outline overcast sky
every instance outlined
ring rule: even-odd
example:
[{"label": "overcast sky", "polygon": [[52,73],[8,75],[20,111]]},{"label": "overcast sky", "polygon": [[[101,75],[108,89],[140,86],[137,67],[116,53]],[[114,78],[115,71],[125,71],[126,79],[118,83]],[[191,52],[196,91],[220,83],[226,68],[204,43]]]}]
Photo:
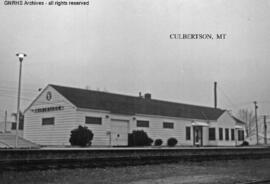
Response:
[{"label": "overcast sky", "polygon": [[[270,20],[270,0],[264,0],[172,0],[168,1],[160,0],[91,0],[89,6],[78,7],[72,6],[4,6],[2,0],[0,7],[0,116],[3,120],[4,110],[15,113],[17,104],[16,97],[17,93],[19,62],[15,54],[21,51],[29,54],[23,63],[22,82],[22,110],[38,95],[38,88],[43,88],[48,84],[57,84],[67,86],[104,90],[112,92],[137,96],[139,92],[152,94],[152,98],[207,106],[213,106],[213,82],[218,81],[218,107],[235,111],[241,108],[254,108],[252,101],[257,100],[259,107],[259,114],[270,114],[270,87],[269,83],[270,69]],[[224,33],[228,35],[225,40],[176,40],[169,37],[171,33],[185,34],[206,33],[217,34]]]}]

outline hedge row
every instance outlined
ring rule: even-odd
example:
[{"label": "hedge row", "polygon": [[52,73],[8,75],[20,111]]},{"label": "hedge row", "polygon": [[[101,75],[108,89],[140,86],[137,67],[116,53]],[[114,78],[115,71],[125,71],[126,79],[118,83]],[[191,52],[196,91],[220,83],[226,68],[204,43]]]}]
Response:
[{"label": "hedge row", "polygon": [[[148,137],[147,133],[142,130],[135,130],[137,131],[133,131],[130,135],[129,133],[128,140],[128,146],[132,147],[135,146],[151,146],[153,142],[155,146],[161,146],[163,143],[162,139],[156,139],[155,141],[149,137]],[[172,137],[167,140],[167,145],[171,147],[175,146],[177,143],[178,142],[177,139]]]},{"label": "hedge row", "polygon": [[[94,135],[91,130],[90,130],[85,126],[78,126],[78,128],[72,130],[71,133],[70,140],[69,140],[72,146],[80,146],[82,147],[91,146],[91,142],[93,138]],[[147,133],[142,130],[136,130],[129,134],[128,137],[128,146],[132,147],[133,146],[151,146],[153,142],[155,146],[161,146],[163,143],[162,139],[157,139],[154,141],[147,135]],[[177,143],[177,139],[175,138],[169,138],[167,141],[167,145],[171,147],[175,146]]]}]

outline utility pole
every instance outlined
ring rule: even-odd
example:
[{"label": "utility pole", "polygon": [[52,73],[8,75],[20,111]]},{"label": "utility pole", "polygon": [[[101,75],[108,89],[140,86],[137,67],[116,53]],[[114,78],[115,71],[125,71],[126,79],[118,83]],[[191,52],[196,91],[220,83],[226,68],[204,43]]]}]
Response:
[{"label": "utility pole", "polygon": [[254,101],[255,111],[255,116],[256,130],[256,134],[257,146],[259,144],[259,140],[258,131],[258,126],[257,113],[257,107],[258,109],[257,103],[258,102]]},{"label": "utility pole", "polygon": [[5,110],[5,115],[4,128],[4,133],[8,132],[7,131],[7,110]]},{"label": "utility pole", "polygon": [[264,144],[267,144],[267,126],[266,119],[266,115],[264,115]]},{"label": "utility pole", "polygon": [[214,85],[214,108],[217,108],[217,83],[215,80]]}]

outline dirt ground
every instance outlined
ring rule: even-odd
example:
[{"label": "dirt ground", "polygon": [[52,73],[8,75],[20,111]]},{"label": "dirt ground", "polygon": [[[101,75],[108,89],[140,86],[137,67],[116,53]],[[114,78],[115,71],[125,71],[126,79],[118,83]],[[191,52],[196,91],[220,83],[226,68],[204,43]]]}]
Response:
[{"label": "dirt ground", "polygon": [[257,180],[270,179],[270,159],[260,159],[256,160],[239,160],[217,161],[189,162],[182,162],[170,164],[136,166],[120,167],[94,168],[88,168],[66,169],[54,170],[32,171],[11,171],[1,172],[0,177],[0,183],[6,184],[13,183],[27,184],[36,183],[65,184],[74,184],[93,183],[97,184],[106,183],[117,183],[140,184],[146,184],[150,183],[159,184],[189,184],[198,183],[202,184],[221,183],[238,183],[249,182]]}]

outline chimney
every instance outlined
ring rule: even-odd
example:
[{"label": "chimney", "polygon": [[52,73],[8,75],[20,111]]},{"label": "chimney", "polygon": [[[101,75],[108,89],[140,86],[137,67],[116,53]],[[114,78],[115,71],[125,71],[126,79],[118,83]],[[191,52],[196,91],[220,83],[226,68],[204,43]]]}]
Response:
[{"label": "chimney", "polygon": [[214,85],[214,108],[217,108],[217,83],[215,80]]},{"label": "chimney", "polygon": [[150,100],[151,100],[151,94],[150,93],[146,93],[144,96],[145,99]]},{"label": "chimney", "polygon": [[139,92],[139,97],[142,98],[142,94],[143,93]]}]

